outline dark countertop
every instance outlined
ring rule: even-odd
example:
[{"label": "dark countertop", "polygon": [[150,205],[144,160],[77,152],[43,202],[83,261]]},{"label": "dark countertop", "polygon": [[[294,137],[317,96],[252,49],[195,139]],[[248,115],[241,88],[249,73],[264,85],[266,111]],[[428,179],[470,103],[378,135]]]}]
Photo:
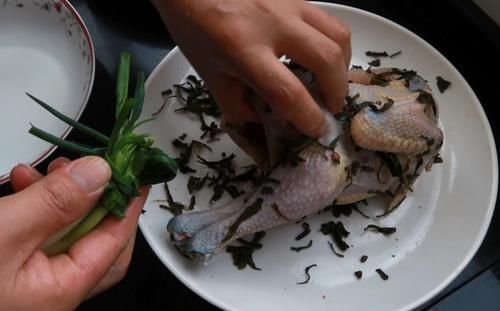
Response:
[{"label": "dark countertop", "polygon": [[[499,115],[493,112],[500,98],[498,73],[500,69],[500,29],[470,1],[446,0],[429,2],[423,1],[358,0],[354,1],[329,1],[358,7],[389,18],[416,33],[444,54],[464,76],[480,99],[492,126],[495,138],[499,137],[500,124]],[[175,45],[149,1],[125,1],[73,0],[72,2],[85,21],[91,32],[96,47],[96,77],[92,95],[81,121],[106,132],[111,130],[114,104],[113,93],[115,72],[120,51],[128,50],[134,54],[134,67],[150,72]],[[139,231],[133,258],[127,275],[123,281],[110,290],[82,304],[78,310],[218,310],[188,289],[169,272],[155,255]],[[498,210],[494,215],[489,231],[479,251],[463,272],[444,291],[421,308],[436,310],[476,309],[481,310],[500,310],[500,217]],[[43,171],[50,160],[60,155],[73,156],[58,150],[38,168]],[[68,138],[85,142],[85,138],[73,133]],[[0,188],[1,195],[9,192],[8,185]]]}]

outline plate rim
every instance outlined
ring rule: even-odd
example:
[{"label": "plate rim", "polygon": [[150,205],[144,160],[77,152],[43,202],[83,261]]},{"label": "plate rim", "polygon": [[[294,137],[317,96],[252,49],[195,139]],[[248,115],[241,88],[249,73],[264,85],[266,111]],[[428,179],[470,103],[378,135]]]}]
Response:
[{"label": "plate rim", "polygon": [[[490,147],[490,152],[493,180],[487,213],[484,216],[483,226],[479,230],[474,243],[471,243],[467,254],[453,272],[449,274],[446,278],[435,286],[433,290],[424,295],[403,307],[404,310],[408,309],[410,310],[422,305],[437,295],[454,280],[465,268],[476,254],[483,241],[490,226],[496,204],[498,192],[498,158],[496,145],[491,126],[483,107],[476,94],[467,81],[454,65],[436,48],[419,36],[407,28],[391,20],[377,14],[355,7],[339,4],[314,1],[307,1],[310,3],[319,7],[328,8],[339,8],[352,11],[358,14],[366,16],[378,20],[398,29],[422,44],[433,52],[445,63],[446,63],[456,76],[465,82],[465,91],[469,93],[474,100],[473,103],[478,111],[478,114],[483,124],[484,132]],[[179,280],[191,290],[211,304],[224,309],[230,309],[228,305],[215,297],[209,295],[200,290],[190,281],[182,275],[179,271],[172,269],[170,265],[153,239],[152,234],[149,234],[146,228],[146,224],[141,216],[139,220],[139,227],[149,245],[156,255],[168,269]],[[146,82],[146,89],[148,89],[149,84],[158,74],[167,63],[179,53],[183,54],[177,45],[162,59],[149,76]]]},{"label": "plate rim", "polygon": [[[466,90],[475,99],[474,104],[478,110],[490,147],[493,172],[492,176],[493,180],[492,187],[492,191],[490,195],[490,201],[487,212],[485,215],[485,221],[469,251],[462,261],[450,275],[431,291],[411,304],[405,307],[410,310],[422,305],[437,295],[451,283],[465,268],[475,256],[485,237],[491,224],[492,217],[495,209],[498,196],[498,157],[496,145],[491,126],[489,120],[479,99],[465,78],[458,70],[438,49],[434,47],[425,40],[407,28],[400,25],[395,22],[377,14],[357,8],[343,5],[332,4],[337,6],[356,11],[361,14],[386,22],[395,27],[422,43],[439,57],[445,63],[449,66],[456,76],[465,81]],[[332,7],[329,3],[314,1],[308,1],[320,7]]]},{"label": "plate rim", "polygon": [[[74,6],[67,0],[60,0],[60,3],[66,7],[77,21],[88,43],[89,53],[90,57],[89,59],[91,68],[90,69],[90,75],[89,86],[86,92],[86,94],[81,106],[74,120],[79,120],[87,105],[91,95],[95,78],[95,47],[90,32],[83,19]],[[35,167],[49,157],[58,147],[54,145],[51,145],[33,160],[28,164],[32,167]],[[10,181],[10,172],[0,175],[0,186]],[[68,126],[59,138],[64,139],[70,134],[73,128],[72,126]]]}]

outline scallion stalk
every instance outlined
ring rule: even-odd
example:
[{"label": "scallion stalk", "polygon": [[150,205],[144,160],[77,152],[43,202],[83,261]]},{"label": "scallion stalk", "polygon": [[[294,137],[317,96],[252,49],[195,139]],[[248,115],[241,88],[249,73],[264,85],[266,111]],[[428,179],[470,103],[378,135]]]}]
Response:
[{"label": "scallion stalk", "polygon": [[64,115],[34,96],[27,93],[27,95],[49,112],[62,121],[93,138],[103,145],[95,147],[89,147],[78,143],[66,141],[48,133],[32,125],[29,132],[39,138],[60,147],[80,155],[96,155],[105,158],[112,170],[112,178],[97,206],[66,235],[43,250],[49,255],[55,255],[67,251],[73,244],[92,230],[110,213],[117,217],[123,218],[130,199],[140,194],[138,190],[141,185],[167,182],[175,177],[177,168],[176,162],[160,149],[153,146],[154,140],[150,135],[133,133],[140,124],[151,120],[138,121],[142,111],[145,94],[145,77],[143,72],[138,74],[137,83],[133,97],[129,97],[129,89],[131,54],[122,52],[118,75],[116,94],[116,116],[115,123],[109,138],[103,134]]}]

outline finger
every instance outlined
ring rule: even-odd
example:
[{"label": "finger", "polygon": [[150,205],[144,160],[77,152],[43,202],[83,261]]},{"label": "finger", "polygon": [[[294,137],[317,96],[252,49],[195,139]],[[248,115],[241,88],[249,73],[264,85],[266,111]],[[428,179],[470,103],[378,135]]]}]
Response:
[{"label": "finger", "polygon": [[212,93],[221,107],[223,113],[224,121],[229,124],[239,124],[249,122],[258,122],[258,118],[257,115],[247,100],[249,91],[247,87],[242,82],[235,78],[227,76],[224,76],[213,80],[213,82],[209,86]]},{"label": "finger", "polygon": [[15,192],[19,192],[30,186],[30,185],[39,180],[44,176],[37,171],[37,170],[30,166],[25,164],[20,164],[14,167],[10,173],[10,179],[12,187]]},{"label": "finger", "polygon": [[[91,232],[76,243],[70,248],[67,254],[63,254],[52,257],[53,271],[60,272],[58,278],[64,288],[71,288],[84,300],[103,278],[124,251],[137,225],[137,222],[148,194],[149,188],[141,188],[141,197],[134,199],[127,210],[125,219],[118,219],[115,217],[109,217]],[[75,278],[78,279],[78,284],[74,282]]]},{"label": "finger", "polygon": [[[10,178],[11,182],[14,192],[19,192],[23,190],[35,182],[41,179],[44,176],[34,168],[28,165],[24,164],[19,164],[11,170]],[[60,157],[51,162],[48,167],[48,174],[59,168],[71,162],[68,158]]]},{"label": "finger", "polygon": [[344,64],[344,57],[340,46],[324,35],[303,22],[294,22],[289,25],[288,37],[280,43],[280,48],[295,61],[304,67],[314,72],[316,78],[322,92],[324,101],[328,108],[335,113],[341,110],[346,95],[348,90],[347,70]]},{"label": "finger", "polygon": [[115,262],[107,272],[103,279],[92,290],[86,298],[89,299],[100,293],[101,293],[108,289],[122,280],[125,276],[131,261],[136,238],[137,227],[136,227],[126,247]]},{"label": "finger", "polygon": [[85,157],[69,164],[35,183],[19,193],[0,199],[0,218],[5,223],[16,225],[0,228],[0,249],[12,249],[18,252],[23,257],[29,256],[45,239],[59,230],[77,220],[93,207],[111,177],[111,171],[105,160],[99,157]]},{"label": "finger", "polygon": [[336,17],[329,14],[311,4],[306,4],[303,16],[304,21],[337,43],[341,47],[344,57],[346,68],[348,68],[351,60],[352,51],[351,42],[351,31],[349,26]]},{"label": "finger", "polygon": [[362,69],[352,69],[348,71],[348,81],[350,81],[356,83],[365,85],[369,85],[372,79],[371,74]]},{"label": "finger", "polygon": [[322,135],[326,129],[325,118],[323,113],[319,106],[313,99],[305,87],[295,75],[283,64],[277,59],[273,51],[265,49],[253,52],[242,58],[242,66],[240,69],[240,75],[267,104],[281,116],[293,124],[299,131],[308,136],[316,138]]},{"label": "finger", "polygon": [[47,171],[49,174],[58,169],[72,162],[68,158],[62,157],[58,157],[49,164]]}]

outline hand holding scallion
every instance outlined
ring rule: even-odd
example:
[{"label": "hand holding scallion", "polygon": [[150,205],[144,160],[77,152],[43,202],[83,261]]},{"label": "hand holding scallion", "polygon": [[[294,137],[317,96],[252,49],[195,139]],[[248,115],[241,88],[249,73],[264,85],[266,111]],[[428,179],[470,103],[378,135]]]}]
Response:
[{"label": "hand holding scallion", "polygon": [[123,218],[130,199],[140,195],[139,186],[169,181],[176,176],[176,162],[158,148],[153,146],[153,138],[146,134],[138,134],[133,131],[145,121],[139,122],[144,100],[144,73],[138,74],[134,97],[129,97],[130,64],[131,56],[127,53],[122,53],[120,62],[116,92],[117,97],[115,123],[110,137],[75,121],[63,115],[33,95],[27,94],[32,99],[56,117],[80,131],[94,138],[100,145],[96,147],[89,147],[77,143],[65,141],[34,126],[30,128],[30,133],[48,142],[79,154],[100,156],[106,160],[112,171],[112,177],[102,196],[98,205],[75,227],[67,234],[58,241],[43,250],[49,255],[65,252],[74,243],[93,229],[110,213],[119,218]]},{"label": "hand holding scallion", "polygon": [[141,188],[141,196],[132,200],[127,210],[127,217],[122,220],[112,217],[107,218],[94,230],[71,246],[67,253],[49,257],[40,250],[40,246],[46,238],[78,219],[93,208],[104,191],[111,177],[111,170],[104,158],[92,156],[73,161],[63,158],[58,158],[49,165],[48,175],[44,176],[28,165],[20,164],[11,171],[10,178],[14,194],[0,198],[0,248],[2,252],[0,256],[0,274],[2,278],[0,289],[1,310],[73,310],[83,300],[108,288],[122,279],[126,272],[131,259],[138,219],[147,195],[147,187]]}]

